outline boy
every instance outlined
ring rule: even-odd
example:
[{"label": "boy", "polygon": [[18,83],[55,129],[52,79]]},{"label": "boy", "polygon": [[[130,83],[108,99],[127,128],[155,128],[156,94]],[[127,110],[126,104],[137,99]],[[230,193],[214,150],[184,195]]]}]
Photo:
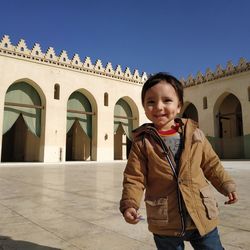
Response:
[{"label": "boy", "polygon": [[218,157],[203,133],[191,119],[182,119],[176,118],[183,104],[183,86],[175,77],[165,73],[159,73],[150,77],[144,84],[141,95],[143,108],[147,117],[152,123],[143,125],[134,131],[134,138],[132,147],[124,174],[122,198],[120,202],[120,209],[127,223],[134,224],[139,222],[140,218],[137,212],[145,188],[145,198],[148,226],[149,230],[153,233],[157,249],[168,250],[174,249],[179,250],[184,249],[184,240],[190,241],[194,249],[215,250],[223,250],[218,233],[217,226],[218,207],[208,180],[221,193],[228,197],[226,204],[235,203],[238,199],[234,182],[224,169]]}]

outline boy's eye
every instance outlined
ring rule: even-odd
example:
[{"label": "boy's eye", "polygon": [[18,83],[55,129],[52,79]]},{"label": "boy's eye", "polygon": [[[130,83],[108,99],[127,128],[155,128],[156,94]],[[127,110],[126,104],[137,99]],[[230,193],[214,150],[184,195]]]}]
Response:
[{"label": "boy's eye", "polygon": [[167,103],[172,101],[173,100],[167,99],[165,99],[164,102]]},{"label": "boy's eye", "polygon": [[155,103],[153,100],[149,100],[145,103],[148,105],[151,105]]}]

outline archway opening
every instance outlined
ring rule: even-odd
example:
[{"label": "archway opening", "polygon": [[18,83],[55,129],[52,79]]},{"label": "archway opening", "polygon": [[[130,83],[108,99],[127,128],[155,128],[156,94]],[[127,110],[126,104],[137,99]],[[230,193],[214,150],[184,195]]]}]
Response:
[{"label": "archway opening", "polygon": [[244,158],[244,148],[243,133],[242,112],[241,105],[237,97],[232,94],[228,94],[221,102],[219,106],[218,111],[216,115],[217,126],[216,127],[216,133],[219,138],[218,141],[219,156],[222,158],[231,159]]},{"label": "archway opening", "polygon": [[189,118],[197,122],[198,122],[199,118],[198,120],[198,112],[195,106],[193,105],[195,104],[190,103],[184,110],[182,113],[182,117],[185,118]]},{"label": "archway opening", "polygon": [[78,91],[74,91],[69,98],[67,106],[67,125],[66,148],[66,161],[81,161],[92,160],[92,116],[93,114],[91,105],[87,97],[83,94]]},{"label": "archway opening", "polygon": [[72,160],[79,161],[85,161],[91,158],[91,153],[90,155],[91,150],[90,143],[91,145],[91,140],[82,128],[80,124],[79,120],[76,119],[67,134],[67,140],[66,145],[67,143],[66,157],[66,161],[74,161]]},{"label": "archway opening", "polygon": [[119,99],[115,106],[114,113],[114,160],[123,160],[127,159],[130,151],[131,145],[131,134],[133,127],[133,121],[135,118],[132,114],[132,110],[129,104],[123,99]]},{"label": "archway opening", "polygon": [[4,107],[4,115],[2,145],[2,149],[1,162],[34,162],[39,161],[40,146],[41,138],[40,140],[41,128],[41,113],[42,109],[40,96],[34,88],[30,85],[25,82],[20,82],[11,85],[8,89],[6,93]]}]

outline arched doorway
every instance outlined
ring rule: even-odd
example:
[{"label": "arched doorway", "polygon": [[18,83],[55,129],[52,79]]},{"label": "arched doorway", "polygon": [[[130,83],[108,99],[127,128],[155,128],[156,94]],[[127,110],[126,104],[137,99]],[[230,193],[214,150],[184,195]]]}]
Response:
[{"label": "arched doorway", "polygon": [[184,111],[182,113],[182,117],[185,118],[189,118],[197,122],[199,121],[198,116],[198,112],[195,106],[193,105],[195,104],[189,103],[185,108],[184,106]]},{"label": "arched doorway", "polygon": [[127,102],[123,99],[119,99],[115,106],[114,113],[114,160],[123,160],[128,158],[128,156],[131,146],[131,134],[133,127],[133,119],[135,119],[132,114],[132,112],[131,108]]},{"label": "arched doorway", "polygon": [[39,161],[40,144],[41,124],[41,113],[42,109],[41,100],[39,95],[36,90],[32,86],[25,82],[19,82],[11,85],[8,89],[5,96],[4,111],[3,133],[2,144],[2,151],[1,162],[34,162]]},{"label": "arched doorway", "polygon": [[235,159],[240,158],[244,158],[244,150],[243,131],[242,116],[242,112],[241,105],[239,100],[236,96],[232,94],[228,94],[223,98],[221,98],[218,108],[217,112],[215,113],[216,117],[216,129],[215,134],[219,137],[217,146],[219,149],[219,157],[229,159],[231,158]]},{"label": "arched doorway", "polygon": [[79,91],[76,91],[70,95],[67,106],[67,128],[66,151],[66,161],[81,161],[92,160],[92,154],[91,150],[92,146],[92,115],[94,115],[91,105],[87,97]]}]

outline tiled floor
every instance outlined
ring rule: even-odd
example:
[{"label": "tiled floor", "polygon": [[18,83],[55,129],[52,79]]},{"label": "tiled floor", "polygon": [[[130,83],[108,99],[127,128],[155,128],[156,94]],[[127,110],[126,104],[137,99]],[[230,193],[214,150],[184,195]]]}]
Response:
[{"label": "tiled floor", "polygon": [[[82,249],[93,250],[154,250],[155,246],[151,235],[147,229],[147,223],[143,221],[136,225],[130,225],[125,223],[118,210],[121,193],[122,173],[126,162],[106,163],[90,163],[57,164],[46,165],[38,164],[21,164],[16,167],[9,164],[0,164],[0,249],[11,250],[15,249],[22,250],[55,250],[59,249],[76,250]],[[225,198],[217,193],[221,212],[221,220],[220,229],[222,241],[226,250],[250,249],[250,201],[249,197],[250,189],[249,181],[250,175],[250,162],[244,161],[240,162],[224,162],[225,166],[237,182],[240,198],[240,202],[232,206],[223,205]],[[142,203],[141,213],[145,216],[145,209]],[[191,249],[188,243],[186,249]]]}]

